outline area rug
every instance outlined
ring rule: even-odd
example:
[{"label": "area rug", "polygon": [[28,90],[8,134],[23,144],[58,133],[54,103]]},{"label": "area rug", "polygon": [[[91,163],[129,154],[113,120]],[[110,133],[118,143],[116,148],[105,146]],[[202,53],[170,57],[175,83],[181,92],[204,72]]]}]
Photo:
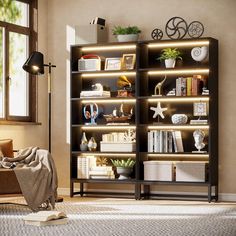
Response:
[{"label": "area rug", "polygon": [[[57,210],[66,212],[69,218],[68,225],[48,226],[41,227],[25,225],[22,217],[32,212],[27,207],[18,205],[4,204],[0,204],[0,236],[12,236],[16,235],[33,236],[51,235],[60,236],[115,236],[150,236],[152,235],[163,236],[236,236],[236,205],[233,204],[192,202],[164,201],[143,200],[139,201],[123,199],[104,198],[100,199],[80,198],[76,198],[76,200],[70,201],[65,201],[56,205]],[[22,203],[22,200],[14,200],[15,203]]]}]

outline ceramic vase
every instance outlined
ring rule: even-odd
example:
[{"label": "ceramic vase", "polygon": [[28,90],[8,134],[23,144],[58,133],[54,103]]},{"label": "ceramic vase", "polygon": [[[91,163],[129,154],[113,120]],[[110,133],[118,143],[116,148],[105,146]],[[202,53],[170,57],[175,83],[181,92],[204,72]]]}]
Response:
[{"label": "ceramic vase", "polygon": [[95,141],[94,137],[91,137],[88,143],[88,147],[89,151],[96,151],[97,145],[96,141]]},{"label": "ceramic vase", "polygon": [[88,149],[88,143],[85,132],[84,131],[81,139],[80,148],[81,151],[87,151]]}]

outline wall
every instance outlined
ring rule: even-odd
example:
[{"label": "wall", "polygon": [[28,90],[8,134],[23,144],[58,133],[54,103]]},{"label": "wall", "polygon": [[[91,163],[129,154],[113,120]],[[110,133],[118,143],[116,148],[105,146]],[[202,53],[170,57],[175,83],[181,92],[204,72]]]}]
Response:
[{"label": "wall", "polygon": [[[181,16],[189,23],[195,20],[199,20],[204,24],[205,28],[204,36],[210,36],[219,39],[219,68],[220,74],[219,91],[220,95],[219,108],[219,131],[220,193],[236,193],[236,185],[232,185],[236,178],[236,161],[234,148],[236,137],[236,127],[234,124],[234,115],[236,115],[236,107],[233,100],[236,99],[235,86],[236,71],[234,68],[234,56],[236,53],[235,43],[236,39],[235,29],[236,23],[236,16],[234,12],[236,8],[236,1],[232,0],[181,0],[183,1],[169,0],[164,1],[158,0],[149,0],[145,1],[139,0],[95,0],[91,1],[83,0],[70,0],[65,2],[64,0],[50,0],[48,3],[48,19],[40,17],[40,34],[39,46],[40,50],[44,50],[48,49],[48,56],[49,60],[58,66],[53,72],[53,94],[52,98],[53,114],[52,121],[53,125],[52,136],[53,137],[52,148],[53,155],[58,169],[60,187],[69,187],[69,160],[68,123],[67,117],[68,109],[67,105],[68,101],[68,64],[70,56],[68,49],[68,42],[73,41],[73,37],[69,36],[68,31],[76,25],[84,24],[88,24],[91,19],[98,16],[106,19],[110,30],[115,25],[138,25],[142,30],[141,39],[151,39],[151,31],[156,27],[164,29],[167,20],[174,16]],[[23,136],[28,136],[32,130],[36,130],[38,137],[36,140],[40,143],[45,144],[41,139],[45,137],[45,133],[42,128],[33,127],[21,132]],[[38,1],[41,8],[40,15],[43,16],[46,10],[45,5],[46,0],[42,1]],[[40,106],[41,120],[45,122],[45,114],[43,104],[45,105],[45,100]],[[44,95],[44,85],[39,84],[39,93]],[[33,141],[29,138],[24,142],[29,144]],[[110,33],[110,41],[116,40]],[[48,32],[43,28],[47,22]],[[15,132],[14,126],[9,132]],[[47,38],[47,48],[44,46]],[[17,140],[18,144],[22,141]]]}]

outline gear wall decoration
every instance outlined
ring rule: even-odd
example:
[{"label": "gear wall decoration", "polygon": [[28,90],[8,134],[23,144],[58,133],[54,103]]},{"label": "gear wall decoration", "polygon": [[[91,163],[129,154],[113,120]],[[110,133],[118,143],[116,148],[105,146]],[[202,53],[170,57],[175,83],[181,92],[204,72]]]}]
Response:
[{"label": "gear wall decoration", "polygon": [[[167,22],[165,28],[166,35],[171,39],[177,40],[175,39],[180,39],[184,38],[187,33],[190,37],[191,38],[199,38],[203,35],[204,31],[204,27],[202,23],[198,21],[194,21],[192,22],[188,25],[186,21],[183,18],[179,17],[171,17]],[[163,32],[161,29],[157,28],[156,28],[152,31],[151,35],[154,40],[161,40],[163,36]]]},{"label": "gear wall decoration", "polygon": [[160,29],[156,28],[152,31],[151,35],[154,40],[161,40],[163,36],[163,31]]},{"label": "gear wall decoration", "polygon": [[166,22],[165,31],[168,37],[172,39],[182,39],[186,34],[188,30],[188,26],[186,22],[183,18],[179,17],[172,17],[167,23]]},{"label": "gear wall decoration", "polygon": [[188,35],[192,38],[197,38],[201,37],[204,32],[204,27],[202,23],[198,21],[194,21],[190,23],[188,27]]}]

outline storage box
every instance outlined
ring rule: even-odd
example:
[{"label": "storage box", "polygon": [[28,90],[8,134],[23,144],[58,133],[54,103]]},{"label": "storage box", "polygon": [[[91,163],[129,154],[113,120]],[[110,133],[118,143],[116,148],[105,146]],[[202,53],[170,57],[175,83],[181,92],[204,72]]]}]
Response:
[{"label": "storage box", "polygon": [[117,142],[105,142],[101,141],[100,144],[100,148],[101,152],[132,152],[136,151],[136,143],[134,142],[127,142],[123,143]]},{"label": "storage box", "polygon": [[206,178],[206,162],[176,162],[176,181],[193,182],[205,182]]},{"label": "storage box", "polygon": [[107,30],[104,26],[96,24],[88,24],[90,25],[85,25],[75,26],[75,43],[78,44],[85,44],[98,43],[102,43],[107,42]]},{"label": "storage box", "polygon": [[173,181],[173,163],[170,161],[144,161],[144,180],[163,181]]}]

